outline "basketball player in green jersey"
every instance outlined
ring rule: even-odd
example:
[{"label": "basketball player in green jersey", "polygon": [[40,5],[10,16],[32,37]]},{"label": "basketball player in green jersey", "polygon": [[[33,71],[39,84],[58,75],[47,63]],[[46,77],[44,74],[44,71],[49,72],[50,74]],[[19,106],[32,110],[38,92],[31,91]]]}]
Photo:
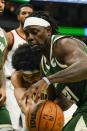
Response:
[{"label": "basketball player in green jersey", "polygon": [[[5,106],[6,95],[5,92],[5,79],[3,69],[3,64],[4,56],[4,52],[3,54],[7,41],[6,43],[6,38],[4,30],[1,28],[0,29],[0,131],[4,130],[8,131],[9,130],[13,130],[11,124],[11,122],[9,114]],[[5,4],[5,0],[0,0],[0,14],[1,16],[4,10]]]},{"label": "basketball player in green jersey", "polygon": [[[73,36],[65,36],[53,35],[53,26],[52,19],[47,14],[40,12],[34,12],[30,17],[26,19],[24,25],[24,29],[26,34],[27,40],[32,44],[30,45],[34,48],[36,46],[41,49],[42,52],[44,57],[42,61],[42,68],[45,72],[46,75],[39,81],[31,86],[28,90],[24,95],[23,99],[25,99],[25,100],[30,97],[36,92],[39,94],[43,91],[51,87],[48,86],[53,84],[57,90],[58,91],[60,92],[61,91],[66,94],[69,94],[68,98],[70,98],[76,102],[78,106],[78,107],[72,118],[69,122],[64,128],[63,131],[74,131],[87,130],[87,79],[87,52],[87,46],[81,41],[72,37]],[[62,85],[68,85],[66,86],[60,86]]]}]

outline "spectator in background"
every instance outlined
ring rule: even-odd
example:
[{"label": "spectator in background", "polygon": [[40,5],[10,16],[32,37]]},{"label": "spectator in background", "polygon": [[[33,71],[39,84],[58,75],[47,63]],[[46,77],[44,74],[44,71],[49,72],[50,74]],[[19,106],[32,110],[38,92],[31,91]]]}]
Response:
[{"label": "spectator in background", "polygon": [[19,119],[21,111],[18,105],[14,96],[14,87],[12,86],[10,78],[11,78],[11,75],[14,70],[11,63],[12,61],[12,55],[16,49],[17,48],[21,45],[25,43],[26,43],[26,37],[23,30],[23,27],[26,16],[27,17],[33,12],[33,8],[32,5],[28,4],[23,4],[22,6],[21,4],[17,10],[17,18],[19,22],[19,27],[16,29],[14,29],[6,34],[7,36],[8,41],[7,45],[5,49],[5,61],[4,59],[5,63],[4,65],[6,80],[6,89],[7,99],[6,101],[7,107],[10,113],[12,124],[15,130],[16,129],[20,129],[19,123]]},{"label": "spectator in background", "polygon": [[[6,96],[5,89],[6,87],[5,82],[5,78],[3,68],[3,66],[4,62],[3,64],[4,56],[4,50],[7,43],[6,38],[5,32],[1,27],[0,29],[0,131],[5,130],[6,131],[13,130],[12,127],[10,118],[9,113],[5,106]],[[4,10],[5,4],[5,0],[0,0],[0,17],[2,15]]]}]

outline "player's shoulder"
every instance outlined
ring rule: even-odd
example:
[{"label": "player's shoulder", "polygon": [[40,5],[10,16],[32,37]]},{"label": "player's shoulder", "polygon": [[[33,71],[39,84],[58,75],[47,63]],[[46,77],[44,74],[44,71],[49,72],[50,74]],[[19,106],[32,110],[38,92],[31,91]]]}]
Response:
[{"label": "player's shoulder", "polygon": [[12,30],[13,31],[12,29],[11,31],[7,32],[6,33],[6,34],[9,38],[13,36]]},{"label": "player's shoulder", "polygon": [[22,73],[20,71],[16,71],[12,73],[11,78],[12,83],[16,83],[14,82],[18,81],[19,78],[22,77]]},{"label": "player's shoulder", "polygon": [[12,30],[8,32],[6,32],[6,37],[8,41],[8,45],[13,45],[14,38],[13,33],[12,31],[14,31]]}]

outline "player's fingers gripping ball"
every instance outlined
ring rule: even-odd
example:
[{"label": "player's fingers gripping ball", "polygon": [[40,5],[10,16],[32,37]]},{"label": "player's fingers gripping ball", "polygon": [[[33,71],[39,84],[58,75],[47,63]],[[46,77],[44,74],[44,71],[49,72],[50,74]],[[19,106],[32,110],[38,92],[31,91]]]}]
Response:
[{"label": "player's fingers gripping ball", "polygon": [[47,101],[42,102],[37,105],[34,109],[34,110],[29,109],[29,110],[26,115],[26,123],[27,127],[29,130],[30,131],[62,131],[62,130],[64,123],[64,117],[62,109],[56,104],[51,101],[47,100]]}]

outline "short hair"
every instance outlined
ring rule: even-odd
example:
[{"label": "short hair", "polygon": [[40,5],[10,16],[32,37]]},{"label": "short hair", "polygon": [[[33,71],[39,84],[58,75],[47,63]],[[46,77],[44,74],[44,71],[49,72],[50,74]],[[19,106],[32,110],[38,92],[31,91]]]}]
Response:
[{"label": "short hair", "polygon": [[25,7],[29,7],[33,9],[34,11],[34,6],[33,8],[32,4],[22,4],[17,8],[16,15],[19,15],[20,13],[21,8]]},{"label": "short hair", "polygon": [[58,21],[57,21],[53,18],[52,18],[48,12],[44,11],[35,11],[31,14],[30,15],[29,17],[36,17],[41,18],[47,21],[51,24],[52,29],[52,33],[56,33],[56,28],[58,28],[58,23],[57,25]]},{"label": "short hair", "polygon": [[42,56],[41,50],[36,47],[33,48],[33,49],[28,45],[30,44],[26,44],[26,43],[22,45],[16,49],[12,57],[12,63],[13,69],[14,67],[17,71],[20,70],[29,71],[40,70],[40,64]]}]

